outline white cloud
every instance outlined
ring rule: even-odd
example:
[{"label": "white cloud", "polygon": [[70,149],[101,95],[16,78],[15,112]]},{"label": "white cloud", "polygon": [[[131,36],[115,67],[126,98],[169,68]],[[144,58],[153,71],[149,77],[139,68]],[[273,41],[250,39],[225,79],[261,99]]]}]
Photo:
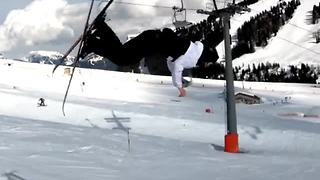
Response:
[{"label": "white cloud", "polygon": [[[82,32],[87,15],[90,1],[60,0],[33,0],[30,4],[23,9],[19,9],[13,10],[8,14],[6,19],[0,27],[0,52],[4,52],[5,55],[17,57],[18,56],[23,56],[31,50],[43,50],[64,51],[69,48],[74,41]],[[124,4],[120,4],[115,1],[107,12],[108,16],[111,20],[108,23],[115,31],[119,36],[121,40],[125,40],[127,34],[137,33],[149,28],[161,28],[171,23],[173,12],[171,8],[156,8],[148,6],[139,6]],[[144,4],[158,6],[166,6],[171,7],[176,6],[180,6],[180,0],[132,0],[125,2],[140,4]],[[204,7],[203,0],[184,0],[186,8],[199,8]],[[188,20],[194,21],[198,15],[194,15],[195,11],[187,11],[194,14],[188,16]],[[104,4],[98,9],[96,1],[92,17],[97,14],[97,12]],[[72,4],[69,2],[78,2]]]},{"label": "white cloud", "polygon": [[4,23],[0,27],[0,51],[8,51],[18,46],[32,46],[37,44],[44,43],[59,39],[59,38],[70,39],[74,36],[75,33],[73,29],[78,24],[83,21],[83,16],[78,17],[84,12],[85,5],[69,5],[66,0],[35,0],[24,9],[20,9],[12,10],[8,15]]}]

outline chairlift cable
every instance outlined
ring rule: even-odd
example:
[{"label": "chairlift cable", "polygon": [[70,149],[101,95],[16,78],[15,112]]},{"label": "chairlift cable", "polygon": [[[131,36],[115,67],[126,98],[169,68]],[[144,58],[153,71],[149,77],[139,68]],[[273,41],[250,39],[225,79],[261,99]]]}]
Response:
[{"label": "chairlift cable", "polygon": [[[143,3],[136,3],[121,1],[117,2],[115,2],[113,3],[120,4],[130,5],[137,6],[143,6],[155,8],[160,8],[171,9],[174,7],[172,6],[156,5],[147,4]],[[200,8],[186,8],[182,7],[184,8],[182,9],[195,11],[199,9]]]},{"label": "chairlift cable", "polygon": [[121,1],[117,2],[114,3],[118,4],[133,5],[136,6],[144,6],[156,8],[163,8],[172,9],[172,6],[165,6],[159,5],[155,5],[140,3],[136,3],[128,2]]}]

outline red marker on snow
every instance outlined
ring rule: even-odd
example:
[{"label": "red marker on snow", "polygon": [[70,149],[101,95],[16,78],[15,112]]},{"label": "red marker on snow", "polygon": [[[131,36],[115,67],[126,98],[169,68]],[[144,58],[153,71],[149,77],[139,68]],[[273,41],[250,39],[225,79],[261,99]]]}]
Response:
[{"label": "red marker on snow", "polygon": [[205,111],[207,113],[212,113],[214,111],[210,108],[206,108]]}]

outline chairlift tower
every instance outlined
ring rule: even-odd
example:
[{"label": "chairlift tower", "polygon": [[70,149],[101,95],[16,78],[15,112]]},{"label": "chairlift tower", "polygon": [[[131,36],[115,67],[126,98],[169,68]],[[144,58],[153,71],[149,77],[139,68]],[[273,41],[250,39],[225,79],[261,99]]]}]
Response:
[{"label": "chairlift tower", "polygon": [[238,153],[239,151],[237,127],[236,108],[235,104],[234,89],[234,82],[232,62],[231,46],[230,25],[230,17],[236,12],[247,11],[247,8],[240,7],[233,3],[234,4],[229,4],[227,8],[211,11],[211,12],[203,10],[197,10],[197,13],[212,15],[216,17],[220,17],[222,19],[224,32],[225,54],[225,60],[226,66],[225,70],[226,84],[226,90],[227,112],[227,133],[225,136],[225,146],[224,151],[231,153]]}]

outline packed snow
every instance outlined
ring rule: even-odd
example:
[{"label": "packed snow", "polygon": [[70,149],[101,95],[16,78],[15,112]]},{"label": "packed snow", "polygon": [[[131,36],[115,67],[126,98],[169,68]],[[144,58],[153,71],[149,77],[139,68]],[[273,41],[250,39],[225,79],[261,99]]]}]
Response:
[{"label": "packed snow", "polygon": [[[76,69],[75,74],[65,107],[66,117],[62,112],[62,102],[69,78],[68,67],[61,67],[52,75],[53,66],[14,61],[3,59],[0,65],[0,97],[3,101],[0,105],[0,171],[4,180],[15,175],[27,180],[44,179],[124,179],[250,179],[315,179],[320,175],[319,152],[320,124],[319,85],[245,82],[235,82],[236,91],[254,94],[262,98],[263,103],[256,105],[237,104],[237,112],[239,144],[242,153],[232,154],[224,152],[224,142],[226,113],[224,95],[224,81],[215,80],[193,79],[193,85],[187,88],[187,97],[179,98],[177,90],[172,86],[170,77],[157,76],[86,69]],[[39,98],[44,98],[46,106],[38,106]]]}]

